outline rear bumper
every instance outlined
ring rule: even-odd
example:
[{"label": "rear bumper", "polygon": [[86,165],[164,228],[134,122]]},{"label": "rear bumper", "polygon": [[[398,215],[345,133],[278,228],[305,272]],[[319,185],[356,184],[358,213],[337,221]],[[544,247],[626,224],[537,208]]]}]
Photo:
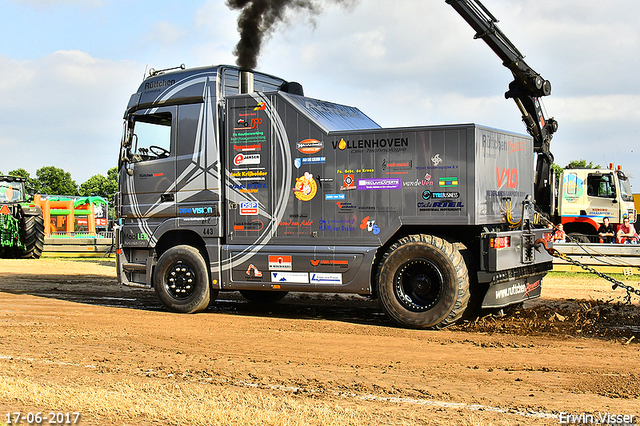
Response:
[{"label": "rear bumper", "polygon": [[[482,236],[481,269],[478,273],[478,282],[489,286],[483,299],[482,308],[494,308],[507,306],[540,297],[542,279],[548,271],[553,269],[553,257],[541,246],[536,246],[535,242],[544,238],[546,234],[552,232],[550,228],[487,233]],[[504,244],[508,239],[508,245]]]},{"label": "rear bumper", "polygon": [[482,303],[482,308],[497,308],[519,303],[540,297],[541,293],[541,289],[542,279],[546,273],[535,275],[516,279],[498,283],[490,284],[488,291],[486,293]]}]

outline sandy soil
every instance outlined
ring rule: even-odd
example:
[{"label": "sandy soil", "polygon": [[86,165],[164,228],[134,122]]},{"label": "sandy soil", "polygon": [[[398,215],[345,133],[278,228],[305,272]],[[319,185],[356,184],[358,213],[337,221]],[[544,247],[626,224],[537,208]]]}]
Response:
[{"label": "sandy soil", "polygon": [[[258,306],[247,302],[236,293],[221,293],[219,300],[201,315],[179,315],[165,312],[152,291],[121,287],[116,284],[113,260],[33,260],[0,260],[0,424],[7,423],[9,412],[81,412],[81,425],[202,424],[371,424],[497,424],[561,424],[563,413],[633,415],[640,425],[640,307],[636,296],[632,305],[623,304],[624,290],[612,291],[608,282],[579,275],[545,279],[542,298],[510,312],[485,313],[479,318],[439,332],[398,329],[384,316],[376,301],[354,296],[291,294],[276,305]],[[239,397],[248,402],[240,411],[222,406],[222,400]],[[204,412],[212,401],[225,410],[222,418]],[[157,397],[158,389],[168,390],[165,397]],[[247,414],[257,404],[265,407]],[[317,418],[320,408],[328,417]]]}]

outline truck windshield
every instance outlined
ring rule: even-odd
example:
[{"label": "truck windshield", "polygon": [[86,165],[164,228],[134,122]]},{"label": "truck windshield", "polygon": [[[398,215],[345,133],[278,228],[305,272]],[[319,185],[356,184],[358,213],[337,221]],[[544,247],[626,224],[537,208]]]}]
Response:
[{"label": "truck windshield", "polygon": [[0,202],[24,201],[24,187],[22,183],[16,182],[12,182],[2,181],[0,184]]},{"label": "truck windshield", "polygon": [[630,182],[628,178],[622,173],[618,173],[619,182],[620,182],[621,197],[624,201],[628,201],[633,202],[634,200],[633,196]]}]

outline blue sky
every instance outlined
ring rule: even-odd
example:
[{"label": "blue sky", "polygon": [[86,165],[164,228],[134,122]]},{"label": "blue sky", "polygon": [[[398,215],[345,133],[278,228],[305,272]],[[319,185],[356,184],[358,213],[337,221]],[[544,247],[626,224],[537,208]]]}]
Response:
[{"label": "blue sky", "polygon": [[[185,2],[97,0],[0,0],[0,150],[0,171],[5,173],[21,166],[33,174],[42,166],[57,166],[71,173],[78,185],[95,174],[103,174],[116,164],[124,107],[149,67],[159,69],[185,63],[188,67],[234,63],[233,49],[238,39],[236,27],[237,12],[229,10],[222,0]],[[473,39],[473,31],[444,0],[376,2],[362,0],[348,9],[328,1],[312,23],[307,16],[290,16],[290,23],[280,26],[265,45],[257,69],[302,83],[308,96],[356,106],[384,127],[471,122],[526,133],[515,104],[503,97],[511,76],[484,42]],[[640,180],[639,128],[640,124],[640,25],[640,2],[633,0],[596,1],[588,0],[487,0],[483,2],[500,21],[499,26],[526,56],[527,63],[553,83],[553,94],[543,100],[549,116],[556,117],[560,125],[551,145],[557,163],[563,166],[576,158],[603,164],[618,163]]]}]

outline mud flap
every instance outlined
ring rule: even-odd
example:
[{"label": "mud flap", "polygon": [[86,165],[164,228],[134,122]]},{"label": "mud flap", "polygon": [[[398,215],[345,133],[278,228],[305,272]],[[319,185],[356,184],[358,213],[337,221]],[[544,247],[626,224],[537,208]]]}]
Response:
[{"label": "mud flap", "polygon": [[544,274],[524,278],[490,285],[482,303],[482,308],[495,308],[502,307],[523,302],[523,301],[540,297],[541,293],[541,284]]}]

